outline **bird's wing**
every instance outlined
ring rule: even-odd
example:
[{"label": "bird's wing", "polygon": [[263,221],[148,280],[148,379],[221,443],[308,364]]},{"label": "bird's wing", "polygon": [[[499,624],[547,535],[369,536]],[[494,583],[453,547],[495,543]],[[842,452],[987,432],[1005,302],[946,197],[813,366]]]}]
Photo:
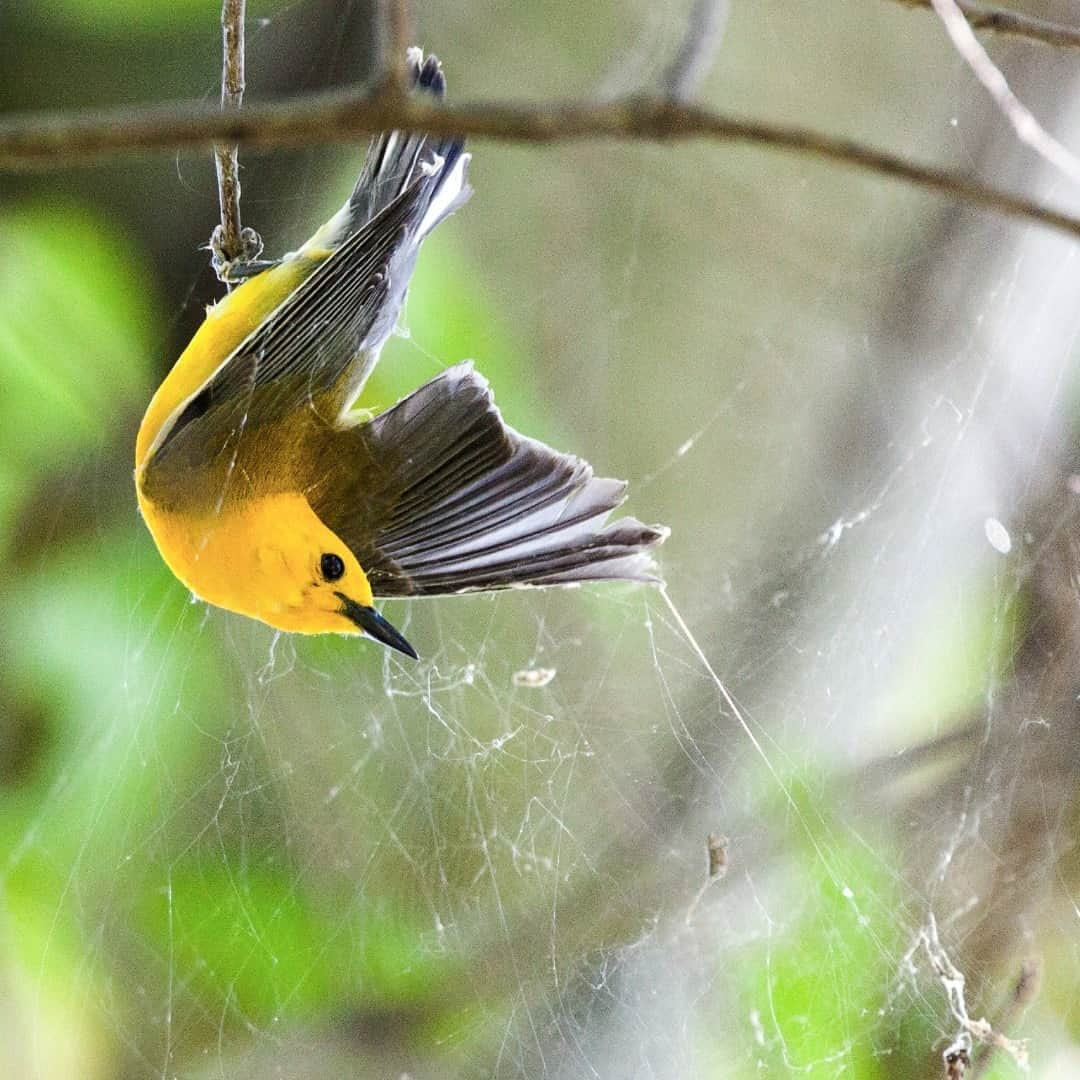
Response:
[{"label": "bird's wing", "polygon": [[[443,159],[424,164],[410,184],[367,223],[322,259],[312,272],[235,348],[210,377],[187,398],[161,434],[153,451],[160,457],[192,423],[216,413],[217,427],[229,427],[240,415],[251,425],[270,422],[309,405],[320,409],[331,423],[349,405],[359,391],[397,317],[424,228],[434,227],[425,221],[448,166]],[[257,277],[233,294],[257,284]]]},{"label": "bird's wing", "polygon": [[[252,278],[214,308],[155,397],[140,431],[137,460],[150,462],[178,441],[190,443],[194,423],[201,439],[211,427],[196,422],[211,413],[218,442],[238,424],[259,425],[309,404],[334,423],[359,393],[397,319],[421,243],[428,233],[471,195],[465,175],[469,159],[461,139],[392,130],[373,139],[360,176],[346,204],[298,250],[267,271]],[[419,92],[442,99],[447,85],[438,59],[410,48],[406,60],[409,82]]]},{"label": "bird's wing", "polygon": [[658,581],[649,549],[663,541],[668,531],[627,517],[607,525],[608,515],[624,501],[625,483],[595,477],[588,463],[558,452],[505,426],[485,382],[467,363],[448,370],[364,426],[341,436],[353,440],[354,462],[358,467],[353,498],[344,497],[339,485],[311,494],[314,511],[353,549],[377,596],[427,595],[612,579]]}]

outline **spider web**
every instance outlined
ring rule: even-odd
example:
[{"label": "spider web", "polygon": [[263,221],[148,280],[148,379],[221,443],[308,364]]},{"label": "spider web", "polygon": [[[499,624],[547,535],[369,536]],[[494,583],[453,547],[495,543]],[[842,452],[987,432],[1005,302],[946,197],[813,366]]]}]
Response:
[{"label": "spider web", "polygon": [[[1080,904],[1075,877],[1075,725],[1073,361],[1080,320],[1071,243],[827,167],[722,148],[582,145],[556,151],[473,146],[475,199],[425,246],[417,284],[373,390],[384,399],[471,355],[515,426],[630,480],[630,512],[673,528],[660,556],[665,589],[607,586],[388,604],[384,611],[423,655],[417,664],[358,640],[299,638],[187,601],[132,518],[48,566],[49,585],[15,604],[10,636],[33,641],[70,721],[47,799],[17,819],[3,879],[14,890],[37,874],[56,888],[10,993],[31,1034],[14,1057],[15,1075],[104,1075],[209,1077],[452,1076],[602,1077],[932,1075],[948,1047],[977,1055],[1000,1033],[1029,1035],[1039,1076],[1074,1068]],[[942,41],[922,53],[913,15],[836,2],[823,14],[736,10],[707,97],[755,113],[904,133],[912,151],[1074,204],[1077,196],[1016,146]],[[499,75],[512,30],[496,31],[454,83],[464,95],[566,87],[617,92],[653,79],[680,38],[686,14],[645,4],[536,25],[535,65]],[[1019,49],[1009,78],[1067,142],[1078,134],[1070,68]],[[445,58],[473,55],[469,28],[497,21],[494,4],[424,14]],[[634,61],[585,76],[576,35]],[[289,6],[257,29],[248,48],[269,49],[302,9]],[[1024,1025],[1024,965],[1037,961],[1045,991]],[[1000,1042],[988,1074],[1014,1075],[1025,1048]],[[313,202],[324,197],[314,165],[301,182]],[[464,345],[439,320],[467,325]]]}]

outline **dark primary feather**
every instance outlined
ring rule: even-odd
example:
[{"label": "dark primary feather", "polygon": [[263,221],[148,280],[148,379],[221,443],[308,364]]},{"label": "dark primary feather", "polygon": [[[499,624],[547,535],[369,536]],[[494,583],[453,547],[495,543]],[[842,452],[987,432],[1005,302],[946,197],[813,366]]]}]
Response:
[{"label": "dark primary feather", "polygon": [[342,481],[354,488],[350,493],[337,482],[310,494],[314,511],[354,550],[377,596],[424,595],[531,585],[554,585],[605,579],[657,581],[649,549],[662,542],[668,532],[627,517],[606,525],[607,517],[625,498],[625,483],[595,477],[589,464],[518,434],[503,423],[486,383],[467,363],[451,368],[369,423],[341,436],[352,444],[342,463]]}]

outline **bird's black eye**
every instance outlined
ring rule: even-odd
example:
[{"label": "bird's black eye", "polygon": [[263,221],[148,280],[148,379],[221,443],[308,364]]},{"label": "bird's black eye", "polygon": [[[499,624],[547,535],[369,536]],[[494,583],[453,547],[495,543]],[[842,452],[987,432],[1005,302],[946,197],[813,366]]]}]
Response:
[{"label": "bird's black eye", "polygon": [[339,580],[345,573],[345,565],[342,559],[339,555],[332,553],[326,553],[321,556],[320,567],[322,575],[326,581],[331,582]]}]

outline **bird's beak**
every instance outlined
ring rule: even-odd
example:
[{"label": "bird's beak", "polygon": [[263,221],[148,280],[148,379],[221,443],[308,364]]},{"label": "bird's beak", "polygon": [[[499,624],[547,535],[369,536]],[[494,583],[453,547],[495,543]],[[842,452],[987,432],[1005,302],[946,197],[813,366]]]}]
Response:
[{"label": "bird's beak", "polygon": [[365,633],[383,644],[404,654],[413,659],[418,659],[417,653],[401,633],[392,626],[374,607],[361,605],[339,592],[335,594],[343,601],[342,613],[353,622]]}]

